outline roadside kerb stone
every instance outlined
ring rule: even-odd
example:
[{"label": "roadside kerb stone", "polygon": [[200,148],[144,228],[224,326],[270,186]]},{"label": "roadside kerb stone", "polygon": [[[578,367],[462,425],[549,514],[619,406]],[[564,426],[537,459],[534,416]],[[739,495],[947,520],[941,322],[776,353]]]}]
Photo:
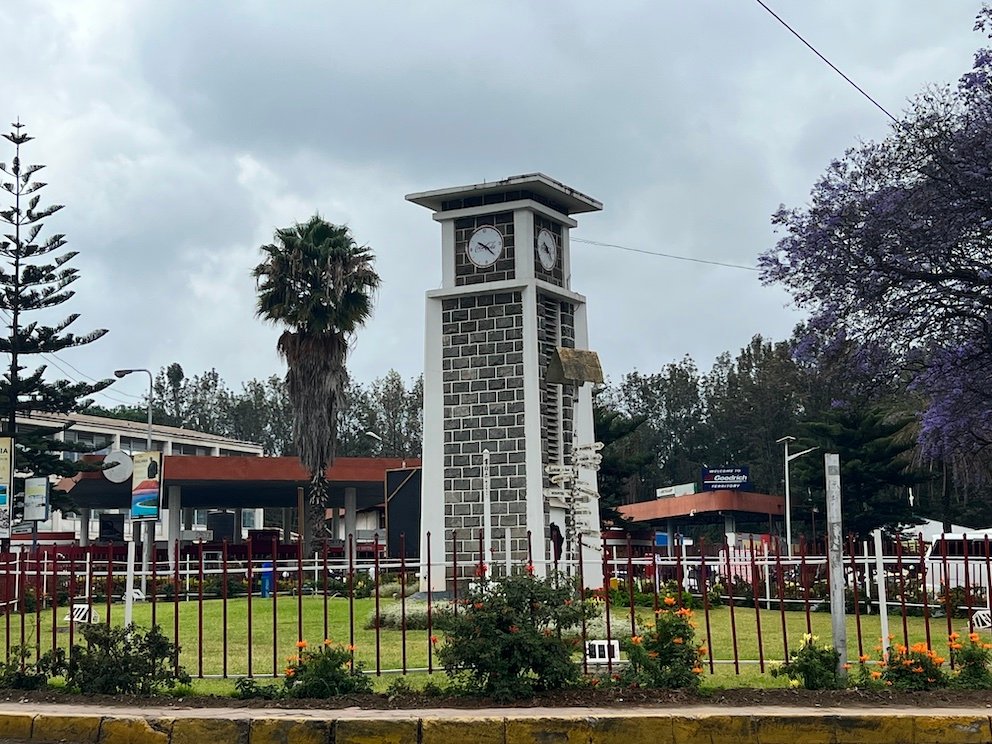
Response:
[{"label": "roadside kerb stone", "polygon": [[173,722],[169,720],[157,719],[149,719],[139,716],[129,717],[103,718],[99,732],[99,744],[170,744]]}]

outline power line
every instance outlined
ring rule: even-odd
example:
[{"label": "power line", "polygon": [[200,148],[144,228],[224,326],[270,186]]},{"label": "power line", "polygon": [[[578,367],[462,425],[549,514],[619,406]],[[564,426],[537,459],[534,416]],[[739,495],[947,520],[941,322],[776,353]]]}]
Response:
[{"label": "power line", "polygon": [[[65,364],[82,376],[93,382],[99,382],[101,381],[86,374],[67,361],[58,357],[53,353],[47,353],[39,352],[38,355],[45,361],[55,367],[73,382],[81,382],[58,363],[60,362]],[[108,392],[103,390],[99,391],[94,391],[94,395],[101,395],[112,401],[122,405],[131,405],[130,401],[126,400]],[[138,400],[142,400],[142,397],[131,394],[124,391],[116,391],[114,392]],[[0,312],[7,320],[12,321],[12,318],[6,310],[0,308]]]},{"label": "power line", "polygon": [[760,270],[756,267],[736,264],[673,254],[642,249],[616,244],[572,237],[570,241],[605,247],[614,248],[630,252],[661,257],[672,259],[704,264],[750,271],[755,272]]},{"label": "power line", "polygon": [[884,114],[895,123],[899,124],[898,120],[870,95],[822,54],[809,42],[783,19],[761,0],[755,1],[770,14],[825,63],[860,93]]}]

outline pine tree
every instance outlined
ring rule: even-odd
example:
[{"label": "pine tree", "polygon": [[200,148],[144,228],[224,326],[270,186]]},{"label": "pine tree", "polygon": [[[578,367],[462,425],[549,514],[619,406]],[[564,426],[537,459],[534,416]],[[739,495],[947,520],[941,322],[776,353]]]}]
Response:
[{"label": "pine tree", "polygon": [[72,475],[83,468],[82,464],[61,459],[61,451],[87,451],[85,446],[56,440],[51,430],[29,429],[16,430],[16,417],[34,413],[67,414],[83,411],[92,402],[86,397],[109,386],[114,380],[106,379],[94,383],[45,379],[47,365],[41,362],[30,373],[22,374],[27,368],[22,362],[26,359],[36,359],[93,342],[108,332],[102,328],[80,336],[66,330],[80,317],[74,312],[52,326],[43,325],[37,319],[70,299],[75,293],[69,287],[78,277],[78,270],[67,266],[78,253],[73,251],[60,252],[67,242],[64,234],[56,234],[39,241],[44,219],[63,209],[63,205],[40,206],[40,191],[46,184],[32,178],[45,166],[22,164],[21,147],[32,140],[18,121],[10,133],[2,135],[15,147],[12,163],[0,162],[1,186],[11,197],[11,206],[0,210],[0,218],[7,230],[0,242],[0,314],[7,323],[9,334],[0,340],[0,350],[9,357],[9,367],[0,381],[0,434],[15,438],[16,473],[27,476]]}]

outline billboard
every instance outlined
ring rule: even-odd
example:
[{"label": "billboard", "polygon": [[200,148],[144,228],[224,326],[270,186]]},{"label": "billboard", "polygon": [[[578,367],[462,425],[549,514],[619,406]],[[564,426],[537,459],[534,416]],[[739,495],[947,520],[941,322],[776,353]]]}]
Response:
[{"label": "billboard", "polygon": [[722,467],[702,469],[702,491],[723,490],[740,490],[747,491],[751,490],[748,466],[726,466]]},{"label": "billboard", "polygon": [[13,438],[3,436],[0,440],[0,538],[5,539],[9,538],[11,534],[11,502],[13,490],[12,477],[12,464]]},{"label": "billboard", "polygon": [[23,522],[44,521],[50,517],[49,504],[49,480],[44,476],[25,479]]},{"label": "billboard", "polygon": [[133,466],[130,517],[132,521],[151,520],[156,520],[160,519],[161,503],[161,452],[137,452],[132,454]]}]

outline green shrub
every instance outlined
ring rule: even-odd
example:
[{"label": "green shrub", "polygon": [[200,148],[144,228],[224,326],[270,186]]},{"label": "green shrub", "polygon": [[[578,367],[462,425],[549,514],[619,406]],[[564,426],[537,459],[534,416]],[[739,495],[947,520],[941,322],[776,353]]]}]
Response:
[{"label": "green shrub", "polygon": [[235,680],[235,691],[231,696],[237,699],[247,700],[250,699],[273,700],[280,699],[284,694],[284,689],[272,684],[259,684],[252,678],[244,677]]},{"label": "green shrub", "polygon": [[[887,663],[882,674],[882,679],[885,684],[899,690],[926,690],[946,687],[949,679],[942,667],[945,659],[921,642],[908,647],[901,644],[894,644],[889,647]],[[957,645],[957,634],[952,634],[951,646]]]},{"label": "green shrub", "polygon": [[[405,616],[405,626],[408,631],[428,629],[427,616],[427,602],[415,601],[405,602],[405,615],[403,604],[399,602],[381,605],[379,619],[379,627],[383,629],[400,630]],[[434,617],[434,623],[436,626],[436,617],[440,614],[451,611],[452,605],[447,601],[432,602],[432,613]],[[376,615],[374,611],[367,616],[364,626],[367,630],[375,628]]]},{"label": "green shrub", "polygon": [[817,646],[818,637],[807,633],[803,637],[798,649],[791,652],[789,660],[770,670],[773,676],[787,676],[795,687],[802,686],[810,690],[829,689],[837,689],[844,686],[837,672],[840,655],[832,646],[827,645]]},{"label": "green shrub", "polygon": [[81,626],[82,636],[86,642],[86,646],[73,646],[62,671],[69,689],[88,694],[151,694],[179,684],[190,684],[190,676],[181,668],[175,669],[172,661],[178,653],[178,647],[165,637],[157,625],[146,632],[132,624],[125,627],[109,627],[103,624]]},{"label": "green shrub", "polygon": [[314,650],[310,649],[306,641],[302,641],[297,644],[300,653],[290,659],[289,665],[285,671],[285,684],[288,696],[294,698],[327,698],[339,695],[372,691],[372,681],[362,673],[360,666],[356,665],[353,671],[350,667],[352,656],[351,649],[326,641]]},{"label": "green shrub", "polygon": [[702,669],[701,656],[706,650],[695,645],[692,609],[686,608],[675,609],[676,599],[668,594],[664,599],[661,607],[655,613],[656,620],[639,628],[639,633],[624,641],[622,646],[627,653],[629,662],[620,672],[620,682],[633,686],[659,688],[693,688],[697,686]]},{"label": "green shrub", "polygon": [[992,689],[992,674],[989,669],[989,665],[992,660],[992,644],[982,642],[980,636],[977,632],[973,632],[969,635],[967,643],[959,643],[957,638],[951,638],[951,646],[957,666],[956,674],[951,680],[951,684],[955,687],[967,689]]},{"label": "green shrub", "polygon": [[46,686],[49,679],[49,667],[43,663],[37,666],[30,663],[32,654],[31,649],[25,646],[13,646],[11,650],[11,658],[6,662],[0,661],[0,688],[4,689],[27,690],[37,690]]},{"label": "green shrub", "polygon": [[438,613],[437,627],[445,632],[445,639],[438,652],[438,657],[450,677],[459,683],[465,692],[486,695],[499,701],[528,696],[537,691],[567,688],[577,683],[580,677],[578,665],[570,658],[575,642],[562,637],[562,633],[578,625],[587,610],[584,604],[579,602],[570,583],[557,577],[541,579],[526,574],[476,582],[469,590],[457,615],[453,612]]}]

